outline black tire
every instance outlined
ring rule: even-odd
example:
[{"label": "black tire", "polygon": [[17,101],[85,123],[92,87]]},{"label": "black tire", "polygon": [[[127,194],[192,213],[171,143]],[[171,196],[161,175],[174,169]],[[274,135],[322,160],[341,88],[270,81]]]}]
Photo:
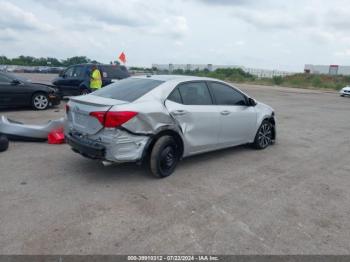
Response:
[{"label": "black tire", "polygon": [[173,173],[180,158],[179,153],[178,146],[172,136],[162,136],[157,140],[152,149],[150,157],[150,167],[152,174],[159,178],[163,178],[168,176]]},{"label": "black tire", "polygon": [[253,143],[253,148],[261,150],[267,148],[268,146],[272,144],[273,138],[273,127],[272,123],[267,120],[264,120],[260,126],[255,137],[255,139]]},{"label": "black tire", "polygon": [[86,95],[90,93],[90,90],[87,88],[83,88],[82,90],[81,88],[80,95]]},{"label": "black tire", "polygon": [[0,135],[0,152],[3,152],[7,150],[9,145],[9,141],[7,137],[3,135]]},{"label": "black tire", "polygon": [[37,92],[39,93],[35,93],[32,97],[32,105],[33,109],[38,110],[46,110],[50,105],[49,98],[48,100],[48,95],[42,92]]},{"label": "black tire", "polygon": [[342,94],[339,96],[344,97],[346,96]]}]

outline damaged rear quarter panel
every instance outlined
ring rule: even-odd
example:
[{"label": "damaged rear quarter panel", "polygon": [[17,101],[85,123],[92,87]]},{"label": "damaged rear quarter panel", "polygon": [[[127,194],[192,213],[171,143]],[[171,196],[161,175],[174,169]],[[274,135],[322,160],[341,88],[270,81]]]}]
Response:
[{"label": "damaged rear quarter panel", "polygon": [[149,134],[154,135],[165,128],[167,128],[181,132],[179,127],[170,114],[165,106],[165,101],[166,99],[178,83],[178,81],[168,81],[157,88],[151,91],[139,99],[130,104],[117,106],[110,110],[122,111],[122,110],[138,112],[138,115],[123,125],[127,129],[135,133],[139,134]]}]

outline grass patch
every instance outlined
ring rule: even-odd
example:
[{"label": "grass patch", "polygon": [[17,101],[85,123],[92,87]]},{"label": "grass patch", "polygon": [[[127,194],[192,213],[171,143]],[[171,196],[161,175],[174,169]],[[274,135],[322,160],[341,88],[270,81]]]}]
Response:
[{"label": "grass patch", "polygon": [[[339,90],[350,83],[350,76],[336,75],[338,76],[322,75],[314,75],[302,73],[286,76],[276,76],[272,78],[258,78],[246,72],[239,68],[234,68],[230,69],[218,69],[214,71],[204,70],[196,70],[192,71],[188,70],[174,70],[171,74],[188,75],[209,77],[237,83],[248,83],[260,85],[274,85],[298,88],[309,88],[328,89]],[[155,71],[159,74],[169,73],[168,71]]]}]

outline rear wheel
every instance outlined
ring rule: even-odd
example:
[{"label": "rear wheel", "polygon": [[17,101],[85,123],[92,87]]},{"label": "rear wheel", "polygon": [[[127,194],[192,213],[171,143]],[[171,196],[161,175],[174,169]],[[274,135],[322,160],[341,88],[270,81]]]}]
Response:
[{"label": "rear wheel", "polygon": [[272,144],[273,134],[273,127],[272,123],[266,120],[264,120],[258,130],[254,141],[253,146],[257,149],[264,149],[268,147],[268,146]]},{"label": "rear wheel", "polygon": [[178,147],[174,139],[170,136],[163,136],[158,139],[154,145],[151,152],[150,161],[150,168],[152,173],[159,178],[163,178],[171,175],[174,171],[179,160],[179,152]]},{"label": "rear wheel", "polygon": [[44,110],[48,108],[49,106],[49,101],[48,96],[44,93],[37,93],[33,95],[32,100],[32,107],[37,110]]}]

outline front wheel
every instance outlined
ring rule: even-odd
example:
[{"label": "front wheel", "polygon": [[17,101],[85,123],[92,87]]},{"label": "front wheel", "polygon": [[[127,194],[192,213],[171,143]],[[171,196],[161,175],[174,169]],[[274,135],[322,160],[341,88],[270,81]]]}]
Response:
[{"label": "front wheel", "polygon": [[32,98],[32,107],[37,110],[44,110],[48,108],[49,106],[49,101],[48,96],[44,93],[36,93],[38,94],[34,94]]},{"label": "front wheel", "polygon": [[179,160],[179,153],[177,145],[174,139],[170,136],[163,136],[156,141],[151,152],[150,161],[150,168],[152,173],[159,178],[163,178],[171,175],[174,171]]},{"label": "front wheel", "polygon": [[264,120],[258,130],[254,141],[253,146],[257,149],[264,149],[268,147],[268,146],[272,144],[273,134],[273,126],[270,121]]},{"label": "front wheel", "polygon": [[9,141],[7,137],[3,135],[0,135],[0,152],[3,152],[7,150],[9,145]]}]

